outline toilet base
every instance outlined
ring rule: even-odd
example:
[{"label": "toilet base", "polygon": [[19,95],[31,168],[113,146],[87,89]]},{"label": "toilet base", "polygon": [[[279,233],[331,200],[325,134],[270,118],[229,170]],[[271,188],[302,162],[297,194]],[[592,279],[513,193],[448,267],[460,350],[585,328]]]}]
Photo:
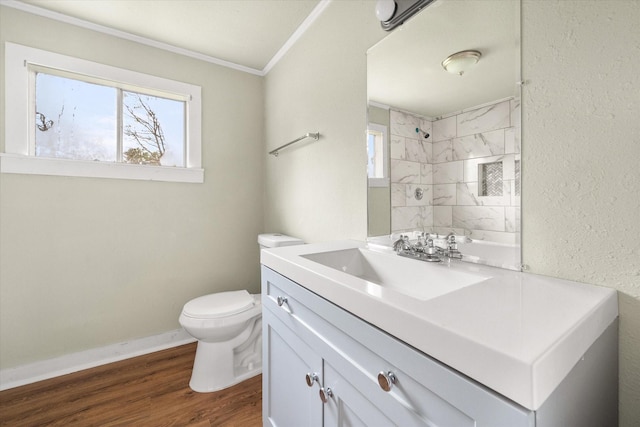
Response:
[{"label": "toilet base", "polygon": [[[257,375],[262,372],[262,342],[260,333],[261,329],[261,318],[254,325],[238,338],[227,342],[221,342],[210,343],[203,341],[198,342],[191,378],[189,385],[193,391],[205,393],[218,391],[229,387]],[[233,345],[238,342],[244,343],[237,347]],[[248,341],[246,335],[250,335]]]}]

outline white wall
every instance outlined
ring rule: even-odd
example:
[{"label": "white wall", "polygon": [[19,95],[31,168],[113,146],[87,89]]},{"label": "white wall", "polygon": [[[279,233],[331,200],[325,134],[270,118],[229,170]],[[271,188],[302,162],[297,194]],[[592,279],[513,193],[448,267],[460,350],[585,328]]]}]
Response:
[{"label": "white wall", "polygon": [[640,62],[640,1],[544,1],[526,0],[523,6],[523,75],[526,82],[523,95],[523,191],[523,259],[532,272],[615,288],[619,291],[620,327],[620,402],[622,426],[637,426],[640,421],[640,274]]},{"label": "white wall", "polygon": [[[177,329],[180,310],[188,299],[214,291],[246,288],[253,292],[259,291],[259,265],[256,238],[262,228],[263,90],[263,78],[210,64],[0,6],[0,54],[2,58],[0,128],[4,130],[4,42],[9,41],[199,85],[202,90],[204,184],[192,184],[0,174],[0,368],[4,369],[62,355]],[[4,147],[4,134],[2,130],[0,148]]]},{"label": "white wall", "polygon": [[[620,390],[621,426],[635,426],[640,418],[640,307],[640,220],[639,132],[638,75],[640,1],[554,1],[523,0],[523,75],[527,82],[523,95],[523,144],[522,218],[524,261],[533,272],[616,288],[620,293]],[[366,238],[366,173],[365,169],[366,49],[384,36],[374,19],[372,1],[333,1],[307,34],[266,77],[265,90],[266,145],[269,150],[307,131],[319,130],[326,137],[311,145],[294,148],[266,161],[266,227],[296,235],[310,242],[351,237]]]}]

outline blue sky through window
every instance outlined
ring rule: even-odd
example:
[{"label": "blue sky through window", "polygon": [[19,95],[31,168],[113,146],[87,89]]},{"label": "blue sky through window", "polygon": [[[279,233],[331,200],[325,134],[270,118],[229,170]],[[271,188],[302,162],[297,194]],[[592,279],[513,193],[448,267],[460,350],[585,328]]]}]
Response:
[{"label": "blue sky through window", "polygon": [[[118,139],[117,118],[117,88],[87,82],[43,73],[36,73],[36,156],[62,158],[82,160],[117,161],[117,143]],[[155,112],[162,127],[165,139],[165,151],[160,163],[165,166],[184,166],[185,110],[185,102],[152,96],[142,95],[144,102]],[[136,142],[122,134],[123,140],[123,151],[138,146]],[[122,121],[125,126],[129,122],[125,114]]]},{"label": "blue sky through window", "polygon": [[38,73],[36,80],[36,114],[36,125],[48,129],[44,131],[36,128],[36,156],[87,160],[116,161],[117,138],[116,97],[116,89],[108,87],[46,74]]}]

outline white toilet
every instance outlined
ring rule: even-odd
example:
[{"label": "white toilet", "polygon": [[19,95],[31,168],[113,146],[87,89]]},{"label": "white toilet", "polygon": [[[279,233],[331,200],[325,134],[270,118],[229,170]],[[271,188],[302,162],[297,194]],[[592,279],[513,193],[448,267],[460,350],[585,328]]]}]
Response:
[{"label": "white toilet", "polygon": [[[186,303],[179,318],[179,323],[189,334],[198,340],[198,344],[189,387],[196,392],[211,392],[223,389],[261,373],[262,366],[261,313],[261,295],[250,295],[246,290],[215,293],[196,298]],[[258,235],[258,242],[261,249],[302,244],[302,240],[292,237],[274,233]]]}]

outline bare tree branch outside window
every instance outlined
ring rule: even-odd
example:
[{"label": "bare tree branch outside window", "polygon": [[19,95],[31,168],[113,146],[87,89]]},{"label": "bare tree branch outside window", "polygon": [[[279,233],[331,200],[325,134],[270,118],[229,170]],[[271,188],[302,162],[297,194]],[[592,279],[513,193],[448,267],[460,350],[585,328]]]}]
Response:
[{"label": "bare tree branch outside window", "polygon": [[[125,115],[134,121],[132,124],[128,124],[124,126],[123,133],[135,141],[139,147],[130,148],[123,153],[125,162],[128,163],[154,165],[161,165],[161,160],[166,150],[164,132],[156,114],[145,101],[142,95],[136,93],[124,92],[125,99],[124,106],[126,110]],[[127,102],[126,98],[135,98],[133,103]]]}]

